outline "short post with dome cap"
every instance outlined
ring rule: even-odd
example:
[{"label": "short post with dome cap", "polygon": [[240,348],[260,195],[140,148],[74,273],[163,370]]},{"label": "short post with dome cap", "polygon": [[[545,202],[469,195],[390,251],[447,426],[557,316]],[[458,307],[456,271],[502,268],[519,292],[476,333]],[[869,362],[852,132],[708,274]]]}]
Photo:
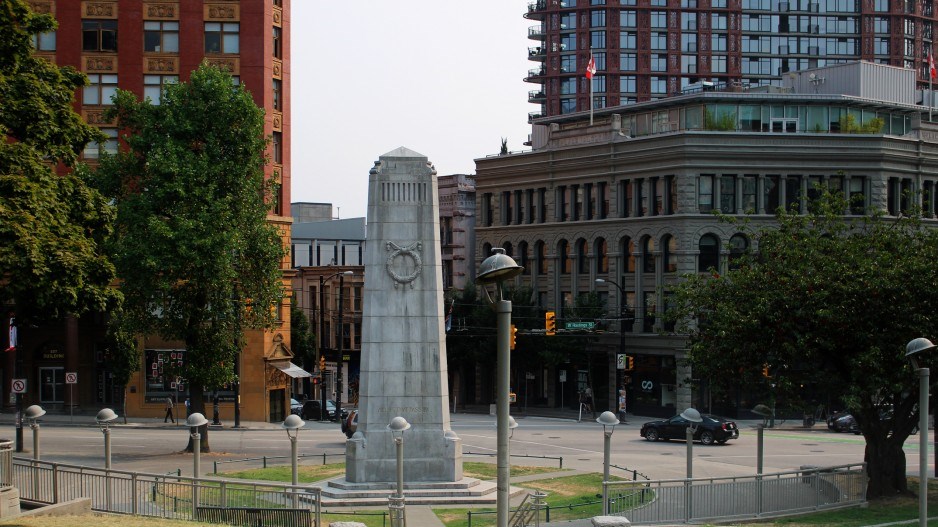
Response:
[{"label": "short post with dome cap", "polygon": [[924,367],[919,354],[932,351],[937,347],[929,339],[919,337],[907,343],[905,356],[910,362],[913,368],[917,370],[919,379],[919,473],[919,525],[923,527],[927,526],[928,466],[927,456],[928,448],[929,383],[929,367]]}]

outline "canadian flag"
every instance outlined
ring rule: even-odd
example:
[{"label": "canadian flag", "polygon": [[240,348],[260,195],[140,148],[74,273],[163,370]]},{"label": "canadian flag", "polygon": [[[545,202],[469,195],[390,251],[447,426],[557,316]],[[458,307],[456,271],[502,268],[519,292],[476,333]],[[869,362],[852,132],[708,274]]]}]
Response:
[{"label": "canadian flag", "polygon": [[596,68],[594,59],[591,53],[589,61],[586,68],[586,79],[592,79],[596,72]]},{"label": "canadian flag", "polygon": [[933,53],[930,52],[928,62],[929,60],[929,74],[931,79],[934,80],[938,77],[938,70],[937,72],[934,60]]}]

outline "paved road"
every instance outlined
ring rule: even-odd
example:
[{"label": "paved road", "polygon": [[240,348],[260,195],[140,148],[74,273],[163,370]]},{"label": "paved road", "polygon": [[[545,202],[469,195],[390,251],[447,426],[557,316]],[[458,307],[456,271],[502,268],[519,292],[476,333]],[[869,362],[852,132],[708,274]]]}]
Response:
[{"label": "paved road", "polygon": [[[591,471],[602,471],[603,434],[601,426],[591,421],[576,422],[568,419],[528,417],[519,419],[511,441],[511,453],[515,456],[544,456],[548,458],[514,457],[512,463],[558,466],[557,457],[563,457],[563,467]],[[182,426],[163,425],[159,419],[132,419],[129,425],[115,425],[111,431],[113,468],[162,473],[179,470],[184,474],[191,473],[191,455],[182,453],[188,440],[188,430]],[[803,465],[823,465],[855,463],[863,460],[864,443],[862,436],[830,433],[822,425],[811,429],[767,430],[765,434],[765,472],[795,469]],[[612,437],[612,464],[637,470],[653,480],[684,477],[686,463],[686,444],[682,441],[649,443],[641,438],[638,431],[643,418],[637,417],[617,427]],[[103,467],[103,437],[90,416],[50,416],[43,419],[40,431],[42,459],[46,460]],[[288,456],[291,448],[286,433],[276,424],[250,422],[241,430],[227,426],[209,431],[212,453],[203,456],[203,467],[210,472],[213,460],[263,456]],[[699,478],[754,474],[756,464],[756,434],[752,423],[741,422],[741,437],[724,445],[694,446],[694,475]],[[475,414],[453,414],[453,428],[462,440],[464,452],[495,454],[496,443],[494,417]],[[345,438],[335,423],[309,422],[299,435],[299,453],[313,455],[344,453]],[[917,436],[906,444],[909,470],[917,470]],[[12,416],[3,413],[0,417],[0,436],[13,438]],[[24,428],[24,456],[32,451],[31,429]],[[466,455],[465,460],[493,459]]]}]

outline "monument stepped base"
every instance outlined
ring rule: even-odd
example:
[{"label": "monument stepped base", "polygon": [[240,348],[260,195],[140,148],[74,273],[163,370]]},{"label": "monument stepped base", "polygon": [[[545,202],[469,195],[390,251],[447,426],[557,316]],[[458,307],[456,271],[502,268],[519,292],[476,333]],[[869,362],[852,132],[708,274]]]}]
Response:
[{"label": "monument stepped base", "polygon": [[[468,504],[481,505],[496,505],[497,487],[495,481],[483,481],[473,478],[464,478],[455,482],[406,482],[404,491],[406,503],[416,505]],[[396,483],[352,483],[342,477],[329,481],[322,491],[322,504],[326,507],[355,506],[376,506],[387,505],[388,497],[396,493]],[[512,486],[508,493],[513,497],[522,494],[526,490]]]}]

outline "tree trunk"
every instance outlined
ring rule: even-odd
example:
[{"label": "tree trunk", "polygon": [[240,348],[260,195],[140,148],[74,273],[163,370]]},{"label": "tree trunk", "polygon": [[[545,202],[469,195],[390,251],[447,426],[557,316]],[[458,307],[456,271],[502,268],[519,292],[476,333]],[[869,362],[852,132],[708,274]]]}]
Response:
[{"label": "tree trunk", "polygon": [[871,435],[866,437],[865,460],[867,464],[868,481],[867,496],[868,500],[885,497],[891,497],[908,492],[906,473],[906,457],[902,447],[904,441],[897,441],[896,437],[884,437]]},{"label": "tree trunk", "polygon": [[[205,416],[205,409],[204,386],[200,383],[189,380],[189,397],[191,410],[192,414],[198,412]],[[200,426],[198,430],[200,434],[200,447],[201,453],[210,453],[210,448],[208,438],[208,424]],[[189,453],[193,452],[193,443],[192,436],[190,435],[185,452]]]}]

